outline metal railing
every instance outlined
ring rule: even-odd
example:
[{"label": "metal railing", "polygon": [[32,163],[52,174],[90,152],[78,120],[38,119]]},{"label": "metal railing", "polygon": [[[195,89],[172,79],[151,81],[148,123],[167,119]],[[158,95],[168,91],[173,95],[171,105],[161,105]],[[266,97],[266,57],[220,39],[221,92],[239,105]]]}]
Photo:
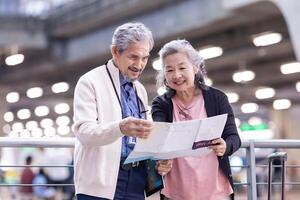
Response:
[{"label": "metal railing", "polygon": [[[270,148],[274,149],[278,148],[283,149],[300,149],[300,140],[289,140],[284,139],[280,140],[253,140],[243,141],[241,148],[244,148],[246,151],[246,158],[247,164],[240,166],[231,166],[234,167],[239,167],[246,168],[247,172],[247,183],[235,183],[235,185],[248,185],[247,196],[249,200],[257,200],[257,185],[263,185],[268,183],[257,182],[255,173],[256,167],[267,167],[267,165],[256,165],[255,152],[255,148]],[[35,147],[58,148],[74,148],[75,138],[49,138],[45,139],[37,138],[12,138],[0,137],[0,149],[3,147],[12,147],[16,148],[25,147]],[[25,185],[19,184],[0,184],[0,186],[23,186]],[[68,165],[62,166],[54,166],[30,166],[33,167],[73,167]],[[286,185],[300,185],[300,182],[290,182]],[[1,167],[24,167],[27,165],[17,166],[11,166],[0,166]],[[294,167],[299,167],[299,165],[287,165],[287,168]],[[281,183],[271,183],[276,185]],[[66,185],[72,185],[71,183]]]}]

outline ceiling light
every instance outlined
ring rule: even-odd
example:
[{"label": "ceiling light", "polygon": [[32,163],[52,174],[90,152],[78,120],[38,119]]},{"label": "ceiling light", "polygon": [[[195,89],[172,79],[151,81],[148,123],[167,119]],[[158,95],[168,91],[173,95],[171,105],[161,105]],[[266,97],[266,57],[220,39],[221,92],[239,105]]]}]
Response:
[{"label": "ceiling light", "polygon": [[228,98],[229,103],[234,103],[238,101],[239,99],[239,95],[236,93],[230,92],[232,93],[226,93],[226,94]]},{"label": "ceiling light", "polygon": [[62,93],[68,91],[69,87],[69,84],[66,82],[61,82],[53,84],[51,88],[54,93]]},{"label": "ceiling light", "polygon": [[28,121],[25,126],[27,130],[33,130],[37,128],[38,128],[38,123],[35,121]]},{"label": "ceiling light", "polygon": [[14,114],[11,112],[6,112],[3,117],[6,122],[12,122],[14,119]]},{"label": "ceiling light", "polygon": [[67,116],[59,116],[58,118],[57,116],[56,123],[58,126],[65,126],[69,124],[70,122],[70,118]]},{"label": "ceiling light", "polygon": [[262,119],[259,117],[250,117],[248,121],[248,123],[252,126],[256,126],[261,124],[262,123]]},{"label": "ceiling light", "polygon": [[281,68],[281,73],[284,74],[288,74],[300,72],[300,63],[298,62],[292,62],[290,63],[282,64],[280,70]]},{"label": "ceiling light", "polygon": [[221,47],[217,46],[211,46],[209,47],[200,49],[199,52],[200,56],[204,58],[204,59],[208,59],[217,57],[222,55],[223,53],[223,49]]},{"label": "ceiling light", "polygon": [[63,135],[67,135],[70,131],[70,127],[68,126],[59,126],[57,129],[58,134]]},{"label": "ceiling light", "polygon": [[22,63],[24,60],[24,55],[22,54],[13,54],[15,55],[8,56],[5,60],[6,65],[11,66],[17,65]]},{"label": "ceiling light", "polygon": [[49,114],[49,108],[46,106],[40,106],[36,107],[34,111],[36,116],[45,116]]},{"label": "ceiling light", "polygon": [[158,71],[161,70],[162,70],[162,63],[160,59],[158,58],[154,60],[153,59],[152,66],[153,68]]},{"label": "ceiling light", "polygon": [[42,128],[52,127],[54,123],[53,124],[53,120],[49,118],[44,118],[46,119],[41,120],[40,124]]},{"label": "ceiling light", "polygon": [[48,127],[44,129],[44,135],[47,137],[51,137],[55,136],[56,132],[56,129],[53,127]]},{"label": "ceiling light", "polygon": [[11,128],[9,124],[5,124],[2,129],[5,134],[9,134],[9,133],[11,130]]},{"label": "ceiling light", "polygon": [[257,111],[259,107],[256,103],[246,103],[242,105],[241,108],[242,112],[245,113],[252,113]]},{"label": "ceiling light", "polygon": [[29,109],[20,109],[17,113],[18,118],[21,119],[26,119],[30,118],[31,114],[31,113]]},{"label": "ceiling light", "polygon": [[57,104],[54,109],[57,114],[62,114],[66,113],[70,110],[70,106],[66,103],[59,103],[61,104]]},{"label": "ceiling light", "polygon": [[261,46],[266,46],[278,43],[282,40],[282,35],[280,33],[264,32],[266,33],[262,33],[254,36],[253,41],[254,45],[258,47]]},{"label": "ceiling light", "polygon": [[15,137],[13,138],[18,137],[19,137],[19,133],[16,131],[11,131],[8,136],[11,137]]},{"label": "ceiling light", "polygon": [[272,88],[259,88],[261,89],[257,89],[255,93],[255,95],[257,99],[265,99],[273,97],[275,94],[275,90]]},{"label": "ceiling light", "polygon": [[211,79],[207,77],[206,79],[205,77],[205,81],[206,85],[211,86],[213,85],[213,83],[212,79]]},{"label": "ceiling light", "polygon": [[21,130],[20,133],[20,137],[25,138],[31,137],[30,136],[30,132],[28,130],[24,129],[25,130]]},{"label": "ceiling light", "polygon": [[24,127],[23,123],[19,122],[15,122],[17,123],[12,124],[12,130],[15,131],[20,131],[24,129]]},{"label": "ceiling light", "polygon": [[245,71],[243,71],[235,72],[232,77],[233,80],[238,83],[241,82],[245,82],[253,80],[255,77],[255,73],[253,71],[247,70]]},{"label": "ceiling light", "polygon": [[44,134],[43,133],[41,128],[37,128],[31,131],[31,135],[34,137],[40,137]]},{"label": "ceiling light", "polygon": [[7,94],[6,97],[6,101],[10,103],[14,103],[19,101],[20,97],[19,93],[17,92],[11,92]]},{"label": "ceiling light", "polygon": [[296,89],[299,93],[300,91],[300,82],[297,82],[296,85]]},{"label": "ceiling light", "polygon": [[160,95],[164,94],[166,92],[166,88],[163,86],[162,86],[157,89],[157,93]]},{"label": "ceiling light", "polygon": [[273,103],[273,108],[276,110],[288,109],[291,105],[291,101],[288,99],[277,99],[279,100],[275,100]]},{"label": "ceiling light", "polygon": [[43,95],[43,89],[39,87],[35,87],[28,89],[26,93],[27,95],[27,97],[32,98],[37,98]]}]

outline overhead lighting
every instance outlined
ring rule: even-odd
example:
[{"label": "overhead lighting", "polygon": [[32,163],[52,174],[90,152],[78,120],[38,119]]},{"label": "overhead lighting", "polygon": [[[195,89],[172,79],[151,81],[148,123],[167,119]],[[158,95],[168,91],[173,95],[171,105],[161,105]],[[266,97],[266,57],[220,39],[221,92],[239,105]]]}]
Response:
[{"label": "overhead lighting", "polygon": [[49,114],[49,108],[46,106],[40,106],[36,107],[34,111],[36,116],[45,116]]},{"label": "overhead lighting", "polygon": [[207,60],[208,59],[209,59],[221,56],[223,53],[223,49],[221,47],[217,46],[211,46],[209,47],[200,49],[199,52],[200,56]]},{"label": "overhead lighting", "polygon": [[299,93],[300,91],[300,82],[297,82],[296,85],[296,89]]},{"label": "overhead lighting", "polygon": [[58,126],[65,126],[69,125],[70,121],[70,118],[67,116],[59,116],[58,118],[57,116],[56,123]]},{"label": "overhead lighting", "polygon": [[163,86],[162,86],[157,89],[157,93],[160,95],[164,94],[166,92],[166,88]]},{"label": "overhead lighting", "polygon": [[263,122],[261,118],[259,117],[250,117],[248,121],[249,124],[253,126],[255,126],[259,125]]},{"label": "overhead lighting", "polygon": [[26,93],[27,95],[27,97],[32,98],[37,98],[43,95],[43,89],[39,87],[35,87],[28,89]]},{"label": "overhead lighting", "polygon": [[17,113],[18,118],[24,120],[22,119],[26,119],[30,118],[31,114],[30,110],[28,109],[20,109]]},{"label": "overhead lighting", "polygon": [[44,118],[46,119],[41,120],[40,124],[42,128],[45,128],[52,127],[54,123],[53,124],[53,120],[49,118]]},{"label": "overhead lighting", "polygon": [[282,35],[280,33],[270,32],[263,32],[265,33],[258,34],[253,37],[253,41],[254,45],[258,47],[261,46],[266,46],[278,43],[282,40]]},{"label": "overhead lighting", "polygon": [[282,64],[280,70],[281,68],[281,73],[284,74],[288,74],[300,72],[300,63],[298,62],[292,62],[290,63]]},{"label": "overhead lighting", "polygon": [[6,65],[11,66],[17,65],[22,63],[24,60],[24,55],[22,54],[13,54],[15,55],[8,56],[5,60]]},{"label": "overhead lighting", "polygon": [[27,130],[33,130],[37,128],[38,128],[38,123],[35,121],[28,121],[25,126]]},{"label": "overhead lighting", "polygon": [[279,110],[288,109],[291,105],[291,101],[288,99],[277,99],[279,100],[275,100],[273,103],[273,107],[275,110]]},{"label": "overhead lighting", "polygon": [[229,103],[234,103],[238,101],[239,99],[239,95],[236,93],[232,92],[230,93],[226,93],[226,94],[228,98]]},{"label": "overhead lighting", "polygon": [[57,104],[54,109],[57,114],[62,114],[66,113],[70,110],[70,106],[66,103],[59,103],[61,104]]},{"label": "overhead lighting", "polygon": [[24,129],[24,127],[23,123],[19,122],[15,122],[17,123],[12,124],[12,130],[15,131],[20,131]]},{"label": "overhead lighting", "polygon": [[70,127],[68,126],[59,126],[57,129],[58,134],[63,135],[67,135],[70,131]]},{"label": "overhead lighting", "polygon": [[3,117],[6,122],[12,122],[14,119],[14,114],[11,112],[6,112]]},{"label": "overhead lighting", "polygon": [[65,92],[69,90],[69,84],[66,82],[61,82],[53,84],[51,88],[54,93],[61,93]]},{"label": "overhead lighting", "polygon": [[9,124],[5,124],[2,129],[5,134],[9,134],[9,133],[11,130],[11,128]]},{"label": "overhead lighting", "polygon": [[253,71],[247,70],[245,71],[243,71],[235,72],[232,77],[233,81],[237,82],[237,83],[241,82],[245,82],[253,80],[255,77],[255,73]]},{"label": "overhead lighting", "polygon": [[34,137],[42,137],[43,133],[43,132],[41,128],[37,128],[31,131],[31,135]]},{"label": "overhead lighting", "polygon": [[246,103],[241,106],[241,111],[244,113],[253,113],[257,111],[259,107],[256,103]]},{"label": "overhead lighting", "polygon": [[158,71],[161,70],[162,70],[162,63],[160,59],[158,58],[154,60],[153,59],[152,66],[153,68]]},{"label": "overhead lighting", "polygon": [[19,93],[17,92],[11,92],[7,94],[6,97],[6,101],[9,103],[14,103],[19,101],[20,97]]},{"label": "overhead lighting", "polygon": [[19,133],[16,131],[11,131],[8,136],[14,138],[19,137]]},{"label": "overhead lighting", "polygon": [[51,137],[55,136],[56,132],[56,129],[53,127],[48,127],[44,129],[44,135],[47,137]]},{"label": "overhead lighting", "polygon": [[268,88],[261,88],[256,90],[255,95],[257,99],[265,99],[273,97],[275,94],[275,90],[272,88],[266,87]]},{"label": "overhead lighting", "polygon": [[30,136],[30,132],[28,130],[24,129],[25,130],[21,130],[20,133],[20,137],[25,138],[31,137]]},{"label": "overhead lighting", "polygon": [[207,77],[206,79],[205,77],[205,84],[209,86],[212,86],[213,84],[213,83],[212,79],[211,79]]}]

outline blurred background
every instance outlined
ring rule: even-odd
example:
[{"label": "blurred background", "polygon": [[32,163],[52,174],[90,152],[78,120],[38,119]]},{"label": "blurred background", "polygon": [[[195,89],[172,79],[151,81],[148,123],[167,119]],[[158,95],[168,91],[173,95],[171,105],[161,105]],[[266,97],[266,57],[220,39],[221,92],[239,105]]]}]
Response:
[{"label": "blurred background", "polygon": [[[91,69],[101,65],[110,59],[110,49],[111,39],[114,29],[122,23],[133,21],[142,22],[152,30],[155,44],[146,68],[140,80],[148,90],[149,102],[157,95],[164,93],[165,89],[156,87],[155,76],[160,67],[157,53],[164,43],[177,38],[189,40],[204,58],[208,75],[207,84],[220,89],[226,93],[233,107],[242,140],[289,139],[300,139],[300,62],[300,19],[300,1],[294,0],[125,0],[0,0],[0,137],[19,138],[74,138],[71,128],[72,122],[74,88],[79,77]],[[28,156],[33,156],[33,163],[39,165],[60,160],[62,165],[72,164],[72,149],[8,148],[0,148],[0,165],[24,165]],[[12,168],[6,167],[0,169],[0,178],[2,170],[2,183],[20,183],[22,168]],[[19,198],[14,187],[0,187],[0,199]],[[256,161],[264,161],[266,156],[276,149],[256,149]],[[245,152],[239,151],[231,159],[233,165],[242,165],[245,161]],[[297,150],[288,150],[288,162],[296,165],[300,163]],[[57,178],[47,178],[51,181],[68,182],[73,171],[68,170]],[[288,179],[299,180],[299,168],[287,170]],[[289,186],[290,199],[296,199],[300,189],[299,185]],[[243,169],[237,168],[233,170],[237,181],[243,180],[246,176]],[[245,190],[242,186],[238,188],[238,199],[246,199]],[[64,188],[55,188],[62,194],[55,199],[68,199]],[[261,169],[260,173],[263,180],[267,172]],[[34,167],[33,172],[37,174],[39,170]],[[262,186],[260,191],[267,191]]]}]

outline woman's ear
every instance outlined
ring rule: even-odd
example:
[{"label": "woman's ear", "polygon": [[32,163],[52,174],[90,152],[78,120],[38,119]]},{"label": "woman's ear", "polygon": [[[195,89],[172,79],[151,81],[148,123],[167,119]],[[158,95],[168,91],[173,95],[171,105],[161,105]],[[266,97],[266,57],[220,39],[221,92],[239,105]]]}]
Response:
[{"label": "woman's ear", "polygon": [[199,71],[199,68],[197,66],[193,65],[194,72],[196,75]]}]

